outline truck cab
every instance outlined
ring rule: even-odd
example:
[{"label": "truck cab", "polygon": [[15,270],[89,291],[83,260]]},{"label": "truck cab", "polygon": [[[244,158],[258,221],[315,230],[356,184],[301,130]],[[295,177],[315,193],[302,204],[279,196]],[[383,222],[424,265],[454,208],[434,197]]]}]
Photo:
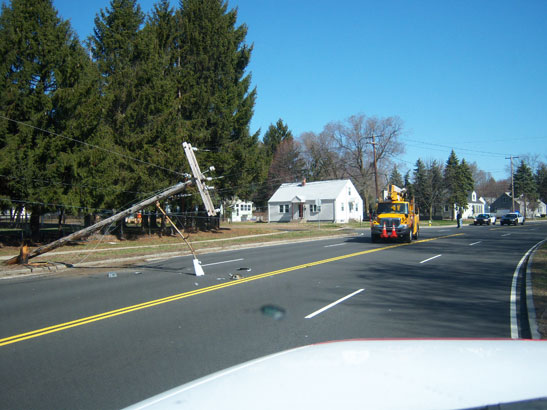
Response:
[{"label": "truck cab", "polygon": [[372,242],[377,242],[382,239],[396,239],[404,241],[408,243],[419,237],[419,217],[413,199],[409,201],[406,199],[404,190],[394,185],[390,185],[387,191],[384,191],[383,199],[378,203],[375,216],[371,223],[371,238]]}]

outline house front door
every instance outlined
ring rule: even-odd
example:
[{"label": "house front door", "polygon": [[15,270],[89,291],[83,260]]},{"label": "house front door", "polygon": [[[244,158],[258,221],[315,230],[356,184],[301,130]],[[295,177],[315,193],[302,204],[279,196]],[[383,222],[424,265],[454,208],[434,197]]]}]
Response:
[{"label": "house front door", "polygon": [[304,215],[304,204],[300,203],[299,206],[299,210],[298,208],[299,214],[299,219],[302,219]]}]

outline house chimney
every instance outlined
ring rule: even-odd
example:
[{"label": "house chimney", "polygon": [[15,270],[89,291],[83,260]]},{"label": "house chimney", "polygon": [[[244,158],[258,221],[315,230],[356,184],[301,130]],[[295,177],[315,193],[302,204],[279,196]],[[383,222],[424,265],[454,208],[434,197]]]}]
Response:
[{"label": "house chimney", "polygon": [[301,185],[301,186],[305,186],[306,184],[306,178],[303,178]]}]

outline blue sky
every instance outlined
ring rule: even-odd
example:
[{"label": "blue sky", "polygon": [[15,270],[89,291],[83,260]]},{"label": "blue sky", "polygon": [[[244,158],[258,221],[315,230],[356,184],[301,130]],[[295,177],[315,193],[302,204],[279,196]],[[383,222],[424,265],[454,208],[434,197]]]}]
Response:
[{"label": "blue sky", "polygon": [[[255,45],[249,69],[258,94],[251,130],[264,132],[281,117],[297,137],[305,131],[320,132],[328,122],[343,120],[355,114],[384,117],[397,115],[404,121],[406,154],[401,156],[401,165],[411,169],[418,158],[446,161],[452,147],[459,157],[478,164],[482,170],[490,172],[497,179],[509,177],[509,156],[539,155],[539,159],[547,163],[547,0],[420,1],[396,0],[377,1],[359,0],[341,0],[337,2],[318,0],[228,0],[229,8],[238,7],[238,23],[248,25],[247,43]],[[61,17],[69,20],[82,40],[91,34],[96,13],[109,5],[109,0],[52,0]],[[140,0],[144,12],[151,10],[154,0]]]}]

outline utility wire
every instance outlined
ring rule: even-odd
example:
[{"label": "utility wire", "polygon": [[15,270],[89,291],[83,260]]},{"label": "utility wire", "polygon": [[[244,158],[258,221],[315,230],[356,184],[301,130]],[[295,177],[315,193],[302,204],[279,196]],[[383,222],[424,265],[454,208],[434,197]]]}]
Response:
[{"label": "utility wire", "polygon": [[[53,180],[49,179],[28,178],[5,175],[0,174],[0,178],[4,178],[9,179],[23,181],[29,181],[27,180],[43,183],[50,183],[47,185],[60,185],[69,187],[82,188],[88,188],[101,191],[103,191],[106,189],[104,187],[100,187],[88,185],[71,184]],[[151,196],[152,192],[147,192],[131,191],[123,190],[118,192],[135,194]]]},{"label": "utility wire", "polygon": [[428,142],[412,139],[405,137],[401,137],[402,140],[404,140],[429,146],[436,146],[448,149],[451,149],[460,151],[464,151],[483,154],[488,155],[492,155],[505,157],[507,155],[505,154],[504,154],[492,152],[481,150],[476,150],[465,148],[459,148],[452,146],[445,145]]},{"label": "utility wire", "polygon": [[68,140],[74,142],[93,148],[109,153],[116,155],[123,158],[131,160],[169,172],[175,174],[180,175],[184,175],[184,173],[175,171],[155,164],[114,151],[92,144],[59,134],[51,131],[45,130],[41,128],[16,120],[11,119],[0,114],[0,118],[17,124],[31,128],[35,130]]}]

